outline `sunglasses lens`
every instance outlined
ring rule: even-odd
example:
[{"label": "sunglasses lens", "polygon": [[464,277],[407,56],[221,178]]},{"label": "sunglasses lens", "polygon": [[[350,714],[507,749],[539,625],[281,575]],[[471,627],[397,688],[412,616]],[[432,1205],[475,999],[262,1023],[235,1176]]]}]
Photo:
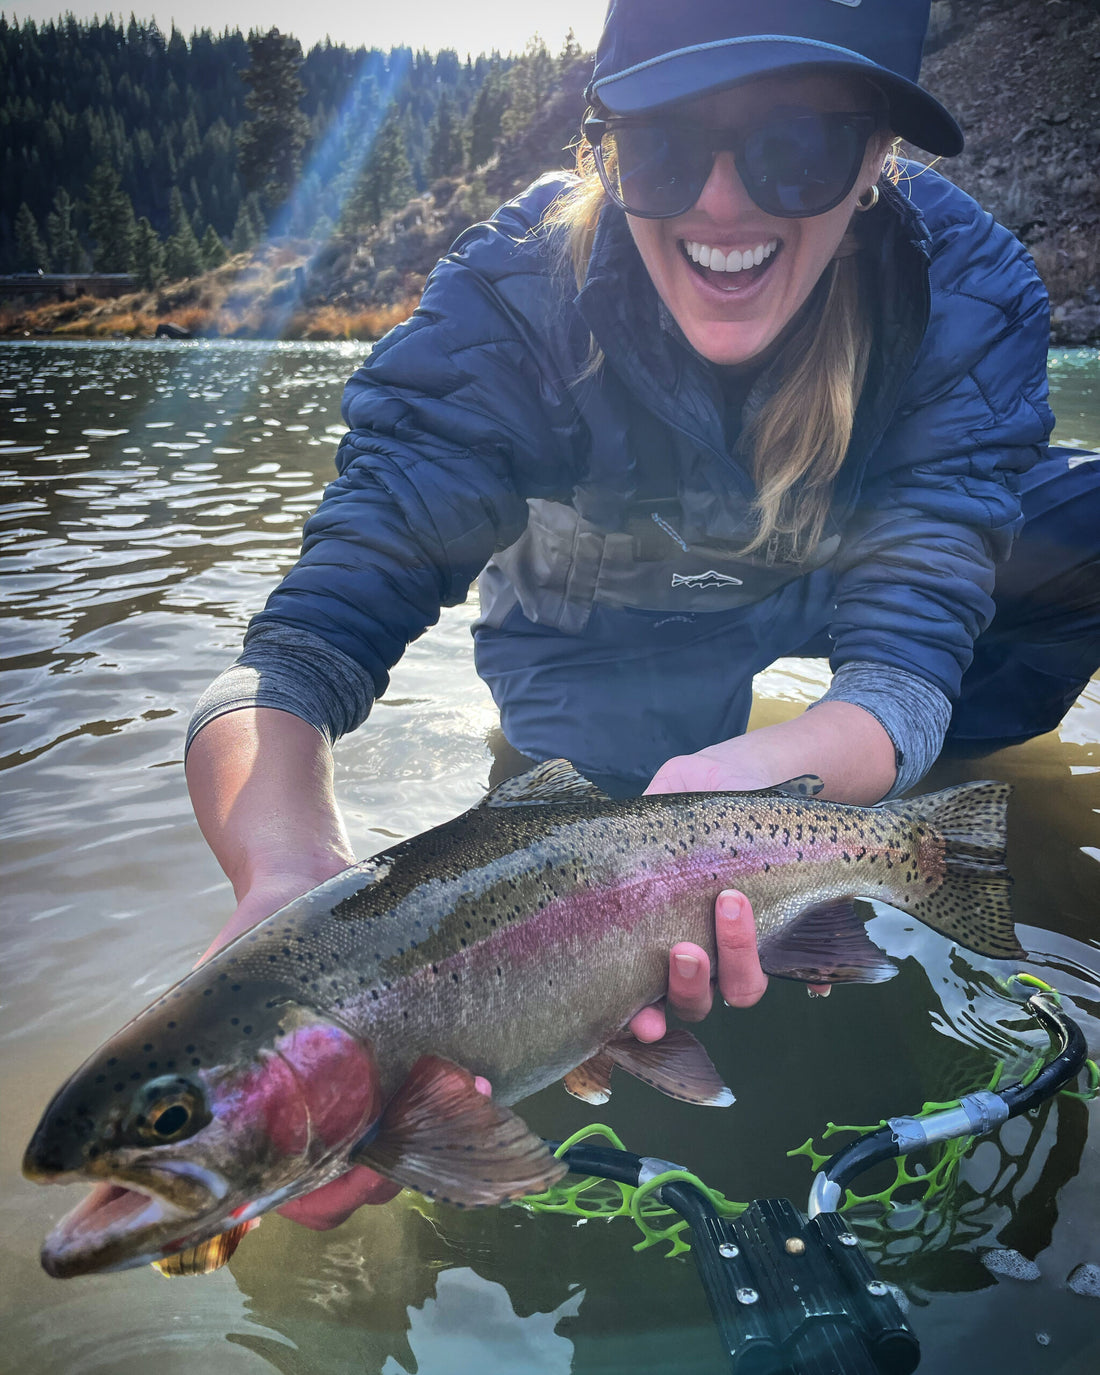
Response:
[{"label": "sunglasses lens", "polygon": [[655,218],[672,217],[686,212],[698,199],[714,166],[716,148],[733,148],[739,175],[749,196],[763,211],[781,218],[809,217],[826,212],[840,202],[854,185],[875,118],[867,115],[838,112],[783,111],[743,134],[720,134],[688,125],[625,122],[604,127],[597,149],[598,166],[606,187],[629,213]]},{"label": "sunglasses lens", "polygon": [[746,190],[759,207],[778,217],[795,218],[821,214],[840,202],[855,182],[862,160],[868,134],[866,122],[846,115],[809,113],[776,119],[754,129],[746,136],[738,169]]},{"label": "sunglasses lens", "polygon": [[698,199],[713,165],[713,154],[703,141],[668,126],[639,124],[618,126],[605,132],[602,142],[603,161],[619,200],[629,211],[649,217],[670,217],[684,212]]}]

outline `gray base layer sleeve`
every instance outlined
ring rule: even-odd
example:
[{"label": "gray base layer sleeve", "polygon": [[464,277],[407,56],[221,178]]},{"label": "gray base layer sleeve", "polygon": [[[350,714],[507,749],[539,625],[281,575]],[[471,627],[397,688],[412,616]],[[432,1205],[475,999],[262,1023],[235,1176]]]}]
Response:
[{"label": "gray base layer sleeve", "polygon": [[[312,724],[331,746],[336,739],[356,728],[368,715],[374,699],[374,681],[358,663],[313,632],[268,624],[248,631],[241,657],[212,683],[197,703],[188,731],[187,749],[203,727],[218,716],[249,707],[268,707],[286,711]],[[951,704],[939,689],[904,669],[856,660],[839,667],[822,701],[847,701],[868,711],[883,726],[895,747],[898,775],[887,797],[897,796],[920,781],[939,754],[950,719]]]},{"label": "gray base layer sleeve", "polygon": [[189,726],[186,746],[188,750],[198,732],[216,717],[244,708],[265,707],[283,710],[312,724],[331,746],[338,737],[353,730],[366,718],[374,701],[374,684],[369,674],[358,663],[315,633],[290,627],[262,625],[248,631],[241,656],[207,688],[197,704]]},{"label": "gray base layer sleeve", "polygon": [[918,676],[897,667],[863,661],[851,661],[837,669],[829,689],[819,701],[846,701],[869,712],[885,730],[895,747],[897,777],[886,798],[898,796],[919,782],[939,755],[951,717],[951,704],[943,691]]}]

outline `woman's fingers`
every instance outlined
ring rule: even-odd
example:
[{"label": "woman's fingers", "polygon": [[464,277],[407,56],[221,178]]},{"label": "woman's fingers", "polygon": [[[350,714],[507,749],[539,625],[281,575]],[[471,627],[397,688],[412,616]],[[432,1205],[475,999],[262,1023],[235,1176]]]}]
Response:
[{"label": "woman's fingers", "polygon": [[715,915],[718,958],[718,984],[725,1002],[731,1007],[747,1007],[756,1003],[767,988],[767,978],[760,965],[752,910],[747,897],[734,890],[726,890],[718,895]]},{"label": "woman's fingers", "polygon": [[[697,1021],[705,1018],[710,1009],[713,997],[710,980],[710,961],[705,951],[692,943],[682,942],[671,948],[670,955],[667,1003],[680,1018],[687,1021]],[[636,1039],[648,1043],[658,1041],[665,1035],[667,1027],[664,1003],[645,1007],[630,1020],[629,1029]]]},{"label": "woman's fingers", "polygon": [[277,1211],[282,1215],[313,1230],[328,1230],[339,1225],[361,1206],[368,1204],[381,1204],[387,1202],[400,1192],[401,1186],[365,1166],[357,1166],[339,1177],[301,1197],[281,1206]]},{"label": "woman's fingers", "polygon": [[640,1010],[630,1021],[628,1025],[630,1031],[640,1042],[651,1043],[659,1040],[665,1035],[667,1027],[663,1005],[651,1005]]},{"label": "woman's fingers", "polygon": [[[758,1001],[767,987],[767,979],[761,967],[757,951],[755,926],[749,900],[736,890],[724,890],[716,900],[715,917],[718,966],[717,982],[725,1002],[732,1007],[747,1007]],[[711,964],[707,953],[700,947],[688,942],[681,942],[671,948],[667,1004],[680,1018],[687,1021],[699,1021],[706,1017],[712,1005]],[[666,1018],[663,1004],[645,1007],[630,1020],[629,1029],[638,1040],[653,1043],[666,1033]]]},{"label": "woman's fingers", "polygon": [[705,951],[690,942],[680,942],[670,950],[670,961],[668,1003],[681,1019],[687,1021],[701,1021],[710,1011],[713,999],[711,980],[710,961]]}]

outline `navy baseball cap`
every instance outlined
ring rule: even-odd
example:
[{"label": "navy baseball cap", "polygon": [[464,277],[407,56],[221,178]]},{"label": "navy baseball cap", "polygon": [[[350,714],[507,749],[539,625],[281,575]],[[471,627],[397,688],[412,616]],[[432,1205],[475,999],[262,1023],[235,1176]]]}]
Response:
[{"label": "navy baseball cap", "polygon": [[610,0],[587,98],[614,116],[647,113],[756,77],[781,71],[824,72],[863,76],[881,90],[888,103],[890,125],[896,133],[932,154],[952,156],[961,152],[965,141],[957,123],[944,107],[917,83],[931,0]]}]

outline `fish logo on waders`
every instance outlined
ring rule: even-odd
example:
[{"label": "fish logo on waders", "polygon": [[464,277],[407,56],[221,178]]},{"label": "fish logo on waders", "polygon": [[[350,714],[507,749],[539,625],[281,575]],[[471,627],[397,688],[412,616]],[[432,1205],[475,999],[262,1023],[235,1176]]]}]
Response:
[{"label": "fish logo on waders", "polygon": [[730,586],[742,586],[744,581],[734,576],[712,569],[702,573],[689,575],[673,572],[671,582],[672,588],[703,589]]}]

